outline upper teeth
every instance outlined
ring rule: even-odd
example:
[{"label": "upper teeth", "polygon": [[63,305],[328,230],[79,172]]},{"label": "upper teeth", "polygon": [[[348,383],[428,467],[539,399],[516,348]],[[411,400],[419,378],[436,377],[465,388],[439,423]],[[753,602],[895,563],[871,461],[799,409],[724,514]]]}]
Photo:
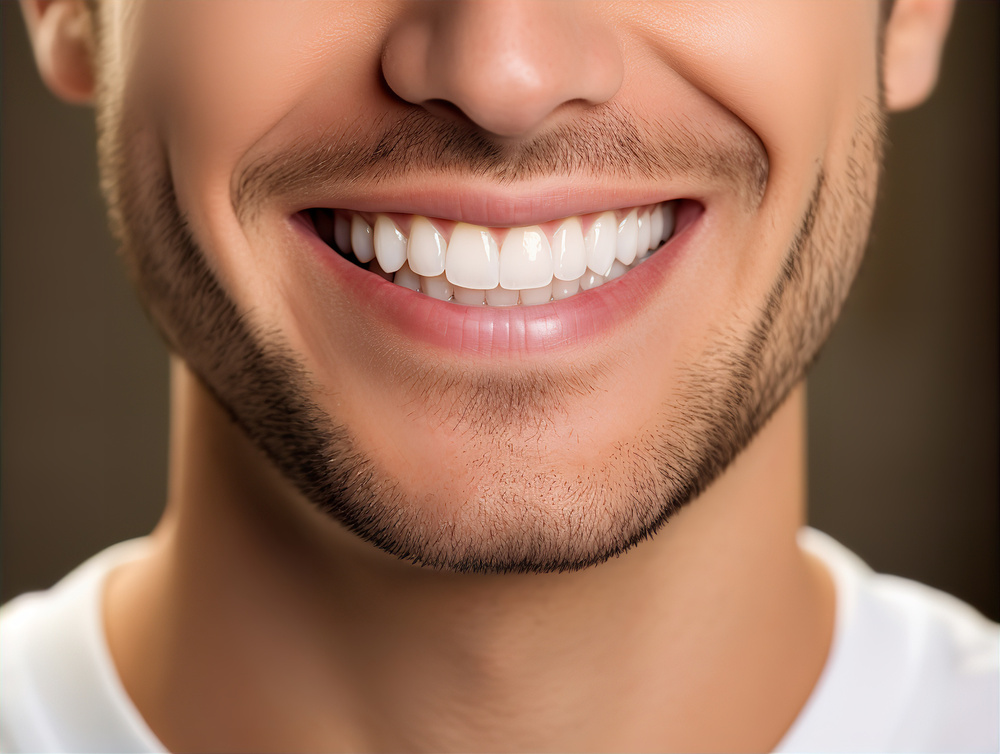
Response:
[{"label": "upper teeth", "polygon": [[388,214],[375,214],[373,226],[358,212],[319,210],[312,213],[318,234],[346,256],[352,253],[357,260],[397,284],[443,299],[471,305],[527,305],[561,299],[622,275],[673,235],[675,202],[667,202],[656,205],[602,213],[588,218],[572,217],[548,225],[555,228],[550,234],[537,225],[509,228],[500,244],[490,228],[460,222],[454,225],[448,238],[428,217],[412,216],[407,234]]}]

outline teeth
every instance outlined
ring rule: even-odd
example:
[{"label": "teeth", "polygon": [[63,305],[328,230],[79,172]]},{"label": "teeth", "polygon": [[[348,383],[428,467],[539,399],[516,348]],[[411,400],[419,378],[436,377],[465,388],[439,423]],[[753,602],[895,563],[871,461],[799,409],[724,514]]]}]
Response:
[{"label": "teeth", "polygon": [[393,274],[382,269],[377,259],[374,259],[368,265],[368,270],[393,283]]},{"label": "teeth", "polygon": [[642,258],[646,256],[650,249],[651,238],[650,217],[649,212],[643,212],[638,215],[638,232],[637,257]]},{"label": "teeth", "polygon": [[580,288],[583,290],[589,290],[603,284],[605,281],[604,277],[588,269],[584,275],[580,278]]},{"label": "teeth", "polygon": [[528,289],[524,289],[520,291],[520,302],[524,305],[535,305],[549,302],[552,297],[552,285],[550,284],[540,287]]},{"label": "teeth", "polygon": [[525,228],[511,228],[500,250],[499,282],[501,287],[511,290],[532,289],[543,287],[551,282],[553,274],[553,261],[549,242],[542,230],[537,225]]},{"label": "teeth", "polygon": [[351,244],[355,257],[364,264],[370,262],[375,256],[372,234],[372,227],[359,215],[353,215],[351,222]]},{"label": "teeth", "polygon": [[486,302],[491,306],[513,306],[518,304],[519,294],[519,290],[508,290],[501,287],[497,287],[486,292]]},{"label": "teeth", "polygon": [[454,287],[446,278],[444,274],[433,277],[422,277],[420,281],[420,288],[422,292],[435,298],[446,301],[452,297],[454,291]]},{"label": "teeth", "polygon": [[554,234],[551,245],[553,264],[553,276],[560,281],[574,281],[583,275],[586,270],[587,262],[586,248],[580,222],[576,217],[571,217],[562,222]]},{"label": "teeth", "polygon": [[600,275],[607,274],[615,258],[617,241],[617,221],[614,212],[605,212],[596,219],[585,237],[585,246],[587,258],[587,267]]},{"label": "teeth", "polygon": [[348,255],[351,251],[351,221],[348,216],[341,212],[335,213],[334,228],[334,238],[336,246],[343,253]]},{"label": "teeth", "polygon": [[457,223],[454,229],[447,250],[445,272],[447,278],[453,285],[484,290],[488,290],[499,286],[500,268],[499,251],[496,242],[489,231],[485,228],[464,223]]},{"label": "teeth", "polygon": [[486,291],[478,289],[472,289],[459,286],[455,286],[453,293],[454,301],[460,304],[472,306],[481,306],[485,304]]},{"label": "teeth", "polygon": [[567,298],[622,276],[674,234],[676,202],[666,202],[651,207],[630,209],[619,218],[619,213],[607,211],[595,216],[585,235],[580,217],[569,217],[557,223],[550,237],[539,225],[509,228],[500,247],[489,228],[459,222],[455,224],[449,240],[427,217],[412,216],[408,236],[388,214],[374,215],[374,226],[358,213],[341,210],[310,210],[317,234],[347,257],[352,254],[365,268],[403,287],[443,300],[471,306],[499,306],[534,305]]},{"label": "teeth", "polygon": [[612,265],[612,267],[607,276],[605,276],[605,281],[609,281],[620,277],[626,273],[629,268],[619,260],[617,258]]},{"label": "teeth", "polygon": [[631,264],[637,255],[637,245],[639,237],[639,230],[637,212],[633,208],[618,226],[616,258],[626,265]]},{"label": "teeth", "polygon": [[419,275],[412,271],[408,264],[404,263],[402,267],[395,273],[394,282],[397,284],[415,291],[419,291],[421,280]]},{"label": "teeth", "polygon": [[664,228],[664,217],[662,205],[656,205],[650,213],[650,230],[651,246],[657,247],[663,236]]},{"label": "teeth", "polygon": [[662,241],[670,238],[673,234],[675,227],[675,207],[673,202],[657,206],[661,209],[663,220],[663,228],[661,233],[655,241],[657,248]]},{"label": "teeth", "polygon": [[416,216],[411,225],[409,243],[407,249],[407,257],[410,268],[419,275],[428,276],[436,276],[445,272],[445,266],[447,245],[444,237],[426,217]]},{"label": "teeth", "polygon": [[384,215],[379,215],[376,220],[374,231],[374,248],[376,257],[381,268],[387,272],[397,272],[407,260],[407,239],[400,231],[392,220]]},{"label": "teeth", "polygon": [[552,298],[555,300],[560,300],[576,294],[580,289],[580,280],[563,281],[555,278],[552,285]]}]

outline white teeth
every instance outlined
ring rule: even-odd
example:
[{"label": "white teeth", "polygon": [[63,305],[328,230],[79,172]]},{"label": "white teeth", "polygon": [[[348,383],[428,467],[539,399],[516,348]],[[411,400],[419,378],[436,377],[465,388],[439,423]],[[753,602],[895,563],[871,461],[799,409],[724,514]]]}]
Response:
[{"label": "white teeth", "polygon": [[589,290],[603,284],[605,281],[604,277],[588,269],[584,275],[580,278],[580,288],[583,290]]},{"label": "white teeth", "polygon": [[499,287],[486,291],[486,302],[491,306],[513,306],[518,304],[519,294],[519,290],[508,290],[501,287]]},{"label": "white teeth", "polygon": [[663,218],[663,229],[657,241],[657,247],[664,240],[669,239],[673,234],[675,226],[675,204],[672,202],[658,205],[661,209]]},{"label": "white teeth", "polygon": [[654,248],[658,247],[663,236],[664,224],[664,219],[662,205],[656,205],[650,213],[650,234],[651,244]]},{"label": "white teeth", "polygon": [[474,306],[481,306],[485,304],[485,299],[486,291],[477,289],[466,288],[459,286],[455,286],[453,294],[455,302],[465,305]]},{"label": "white teeth", "polygon": [[471,306],[506,306],[543,304],[551,300],[561,300],[622,276],[673,235],[675,220],[675,201],[645,208],[631,208],[620,222],[613,210],[598,214],[585,235],[580,217],[569,217],[560,221],[550,236],[537,225],[507,229],[504,242],[499,247],[491,229],[462,222],[454,224],[449,241],[428,217],[412,216],[408,237],[388,214],[374,214],[374,227],[358,213],[341,210],[310,210],[316,233],[346,256],[353,255],[362,266],[394,283],[439,299]]},{"label": "white teeth", "polygon": [[565,281],[554,279],[552,286],[552,298],[556,300],[567,298],[579,292],[580,288],[580,279]]},{"label": "white teeth", "polygon": [[585,273],[587,262],[586,249],[581,225],[579,219],[572,217],[562,222],[553,235],[551,247],[553,263],[553,276],[560,281],[575,281]]},{"label": "white teeth", "polygon": [[605,282],[622,276],[628,271],[628,267],[619,260],[617,258],[612,265],[612,267],[607,276],[605,276]]},{"label": "white teeth", "polygon": [[499,286],[500,263],[498,247],[490,232],[485,228],[464,223],[458,223],[454,228],[447,250],[445,272],[447,278],[453,285],[484,290],[488,290]]},{"label": "white teeth", "polygon": [[433,277],[422,277],[420,281],[420,288],[422,292],[435,298],[445,301],[449,300],[453,296],[454,289],[453,285],[447,280],[445,274]]},{"label": "white teeth", "polygon": [[643,212],[638,215],[638,231],[637,256],[643,258],[649,253],[651,240],[650,217],[648,212]]},{"label": "white teeth", "polygon": [[444,273],[445,268],[447,245],[444,237],[427,218],[420,216],[415,216],[411,225],[409,241],[407,251],[407,257],[410,268],[419,275],[430,276],[436,276]]},{"label": "white teeth", "polygon": [[390,218],[384,215],[379,215],[376,220],[373,241],[375,254],[381,267],[387,272],[394,272],[400,269],[407,260],[407,239]]},{"label": "white teeth", "polygon": [[511,290],[533,289],[548,285],[552,281],[553,261],[549,242],[542,230],[537,225],[524,228],[511,228],[500,250],[499,282],[501,287]]},{"label": "white teeth", "polygon": [[585,247],[587,258],[587,267],[600,275],[607,274],[615,257],[617,240],[617,221],[614,212],[605,212],[597,218],[585,236]]},{"label": "white teeth", "polygon": [[625,217],[618,226],[616,258],[626,265],[631,264],[636,256],[639,230],[637,212],[634,208]]},{"label": "white teeth", "polygon": [[394,282],[397,284],[415,291],[420,291],[420,277],[412,271],[408,264],[404,263],[402,267],[395,273]]},{"label": "white teeth", "polygon": [[365,265],[375,257],[371,226],[359,215],[355,214],[352,218],[351,223],[351,243],[354,254],[357,259]]},{"label": "white teeth", "polygon": [[337,247],[342,253],[346,255],[351,253],[351,221],[347,215],[340,211],[335,213],[334,226],[334,240]]},{"label": "white teeth", "polygon": [[545,286],[529,289],[520,290],[520,301],[522,305],[535,305],[548,303],[552,296],[552,286],[551,283]]}]

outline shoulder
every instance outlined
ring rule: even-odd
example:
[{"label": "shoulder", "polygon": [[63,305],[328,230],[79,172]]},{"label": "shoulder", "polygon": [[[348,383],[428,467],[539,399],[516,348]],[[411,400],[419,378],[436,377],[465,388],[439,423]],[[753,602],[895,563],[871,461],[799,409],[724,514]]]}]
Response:
[{"label": "shoulder", "polygon": [[159,748],[121,686],[105,640],[102,613],[102,594],[107,575],[118,565],[142,556],[147,547],[144,539],[120,543],[91,558],[49,590],[22,595],[0,608],[0,732],[0,751],[150,751]]},{"label": "shoulder", "polygon": [[827,565],[837,589],[837,623],[827,664],[810,700],[779,749],[786,751],[998,751],[1000,747],[1000,627],[957,598],[907,579],[874,573],[860,559],[837,542],[815,530],[804,530],[799,544]]}]

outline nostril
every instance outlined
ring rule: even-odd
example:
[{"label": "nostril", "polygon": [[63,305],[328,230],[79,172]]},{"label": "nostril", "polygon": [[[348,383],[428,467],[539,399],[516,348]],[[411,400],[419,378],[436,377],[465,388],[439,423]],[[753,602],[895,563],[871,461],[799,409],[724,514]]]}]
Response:
[{"label": "nostril", "polygon": [[466,117],[459,107],[445,99],[439,98],[433,98],[420,103],[424,108],[433,114],[456,120],[465,120]]},{"label": "nostril", "polygon": [[381,78],[395,96],[450,121],[458,117],[495,136],[526,138],[565,115],[564,105],[571,105],[573,113],[581,113],[591,106],[609,101],[618,92],[624,79],[624,67],[617,30],[584,5],[553,3],[476,3],[448,5],[435,3],[416,4],[407,16],[394,26],[385,41],[381,57]]}]

